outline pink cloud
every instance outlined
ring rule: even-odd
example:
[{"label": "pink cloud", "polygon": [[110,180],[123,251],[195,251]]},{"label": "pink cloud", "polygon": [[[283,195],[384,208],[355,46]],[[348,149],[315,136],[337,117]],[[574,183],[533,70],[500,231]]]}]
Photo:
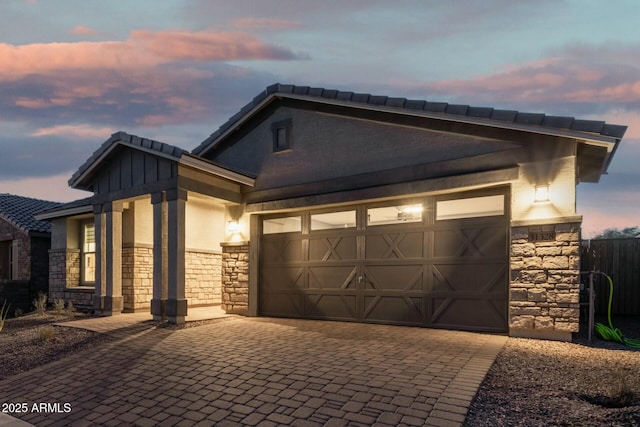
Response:
[{"label": "pink cloud", "polygon": [[17,79],[30,74],[42,74],[67,70],[112,69],[139,69],[177,61],[281,60],[294,59],[300,57],[287,48],[267,43],[252,35],[240,32],[201,31],[203,32],[135,30],[131,32],[130,38],[125,41],[82,42],[72,43],[44,43],[24,45],[15,45],[0,43],[0,80]]},{"label": "pink cloud", "polygon": [[96,35],[100,34],[97,30],[81,25],[79,25],[68,31],[70,34],[79,35]]},{"label": "pink cloud", "polygon": [[146,30],[132,31],[132,39],[136,44],[140,43],[146,51],[166,60],[220,61],[229,60],[241,60],[292,59],[296,56],[288,49],[268,44],[251,35],[243,33],[218,32],[214,31],[197,33],[170,31],[151,32]]},{"label": "pink cloud", "polygon": [[82,125],[59,125],[51,127],[37,129],[30,135],[36,137],[57,135],[58,136],[63,136],[67,137],[71,136],[85,138],[99,139],[114,132],[113,129],[102,127],[97,127],[84,124]]},{"label": "pink cloud", "polygon": [[[605,51],[600,47],[578,46],[569,46],[561,51],[555,51],[552,56],[521,64],[512,64],[490,74],[477,76],[463,80],[444,80],[423,85],[432,93],[451,95],[455,97],[463,93],[466,99],[499,101],[503,100],[512,104],[519,103],[530,105],[591,105],[618,104],[619,108],[626,104],[637,104],[640,100],[640,63],[637,59],[640,55],[640,44],[626,46],[611,46]],[[616,66],[612,67],[611,62],[615,59]]]},{"label": "pink cloud", "polygon": [[50,102],[48,100],[39,98],[35,98],[19,97],[14,100],[14,104],[17,106],[32,109],[46,108],[46,107],[50,106]]}]

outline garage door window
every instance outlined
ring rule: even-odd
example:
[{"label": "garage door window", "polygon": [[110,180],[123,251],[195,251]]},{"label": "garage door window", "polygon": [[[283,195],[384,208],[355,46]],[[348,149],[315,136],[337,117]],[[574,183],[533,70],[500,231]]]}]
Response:
[{"label": "garage door window", "polygon": [[301,232],[301,216],[292,216],[290,217],[275,218],[273,219],[267,219],[263,221],[263,234],[273,234],[282,233],[297,232]]},{"label": "garage door window", "polygon": [[410,205],[402,205],[374,208],[369,208],[367,211],[367,226],[373,226],[413,222],[421,222],[423,207],[421,204],[414,204]]},{"label": "garage door window", "polygon": [[311,214],[311,231],[320,230],[346,228],[354,228],[356,225],[356,213],[354,209],[349,211],[335,212],[316,214]]},{"label": "garage door window", "polygon": [[491,196],[486,196],[461,199],[438,201],[436,204],[436,220],[447,220],[467,218],[494,216],[499,216],[504,215],[504,195],[495,195]]}]

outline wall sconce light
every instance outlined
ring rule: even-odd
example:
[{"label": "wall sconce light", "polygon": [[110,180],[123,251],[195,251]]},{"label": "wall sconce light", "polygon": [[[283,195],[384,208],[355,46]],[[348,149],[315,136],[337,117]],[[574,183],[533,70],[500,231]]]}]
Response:
[{"label": "wall sconce light", "polygon": [[534,202],[537,203],[541,203],[548,202],[550,201],[549,196],[549,186],[550,185],[547,184],[543,185],[539,185],[535,186],[535,193]]},{"label": "wall sconce light", "polygon": [[227,231],[232,234],[240,231],[240,226],[238,221],[232,220],[227,222]]}]

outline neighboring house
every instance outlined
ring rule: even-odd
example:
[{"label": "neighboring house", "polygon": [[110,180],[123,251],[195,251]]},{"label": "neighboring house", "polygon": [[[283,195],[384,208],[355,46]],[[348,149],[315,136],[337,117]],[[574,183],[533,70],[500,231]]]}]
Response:
[{"label": "neighboring house", "polygon": [[257,96],[190,153],[170,145],[119,132],[111,136],[70,178],[70,187],[91,191],[94,196],[38,215],[53,222],[51,293],[79,297],[105,314],[149,308],[154,318],[183,323],[189,306],[221,303],[227,312],[257,315],[339,320],[498,332],[514,335],[570,340],[579,325],[580,216],[575,212],[577,183],[596,182],[606,170],[627,127],[595,121],[277,84]]},{"label": "neighboring house", "polygon": [[16,308],[28,310],[32,301],[39,292],[47,293],[48,289],[49,259],[48,251],[50,247],[51,224],[47,221],[39,221],[34,218],[35,214],[43,210],[58,207],[60,203],[41,200],[4,193],[0,195],[0,300],[6,300],[11,306],[11,313]]}]

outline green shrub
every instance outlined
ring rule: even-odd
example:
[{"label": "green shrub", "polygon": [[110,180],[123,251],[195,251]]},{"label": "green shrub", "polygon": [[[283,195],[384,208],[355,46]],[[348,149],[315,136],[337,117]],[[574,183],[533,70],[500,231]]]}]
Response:
[{"label": "green shrub", "polygon": [[44,316],[44,315],[46,311],[47,300],[48,298],[46,294],[40,293],[39,293],[37,298],[33,300],[33,305],[36,311],[39,315]]},{"label": "green shrub", "polygon": [[47,341],[51,339],[55,334],[55,329],[53,326],[47,325],[49,326],[44,326],[40,328],[39,329],[39,336],[42,341]]}]

